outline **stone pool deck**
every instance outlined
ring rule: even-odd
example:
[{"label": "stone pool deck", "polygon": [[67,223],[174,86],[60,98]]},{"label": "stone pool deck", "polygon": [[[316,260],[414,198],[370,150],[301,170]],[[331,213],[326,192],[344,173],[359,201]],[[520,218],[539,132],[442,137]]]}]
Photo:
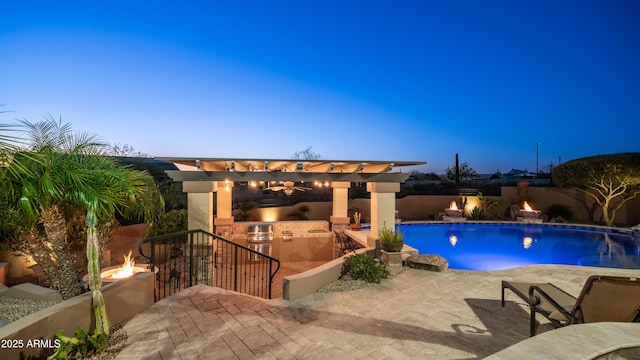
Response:
[{"label": "stone pool deck", "polygon": [[[524,303],[509,291],[505,308],[500,307],[501,280],[551,282],[577,296],[588,275],[603,274],[640,277],[640,270],[632,270],[546,265],[536,265],[492,272],[450,270],[440,273],[409,269],[395,278],[367,288],[352,291],[312,295],[296,301],[265,300],[215,288],[199,285],[160,301],[144,312],[137,315],[125,325],[129,338],[128,345],[116,359],[406,359],[479,359],[495,354],[492,359],[518,359],[542,354],[511,352],[505,349],[528,338],[529,311]],[[546,322],[539,326],[540,350],[549,351],[555,342],[559,344],[563,359],[588,359],[602,354],[584,345],[602,342],[602,334],[585,330],[578,341],[553,341],[555,333]],[[631,328],[623,328],[620,333],[638,337],[634,346],[640,346],[640,324],[629,324]],[[551,352],[536,358],[555,358]],[[569,326],[563,333],[572,334]]]}]

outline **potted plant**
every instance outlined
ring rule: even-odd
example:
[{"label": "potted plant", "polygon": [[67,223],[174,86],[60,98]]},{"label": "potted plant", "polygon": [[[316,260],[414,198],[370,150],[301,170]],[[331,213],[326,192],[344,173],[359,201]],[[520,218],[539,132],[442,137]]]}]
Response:
[{"label": "potted plant", "polygon": [[361,229],[361,222],[360,224],[361,218],[361,213],[356,211],[356,212],[353,213],[353,217],[354,223],[351,224],[351,229],[356,231]]},{"label": "potted plant", "polygon": [[401,251],[404,245],[403,238],[403,234],[400,230],[394,231],[394,229],[386,226],[385,222],[382,227],[379,231],[379,237],[381,244],[382,249],[388,252],[397,252]]}]

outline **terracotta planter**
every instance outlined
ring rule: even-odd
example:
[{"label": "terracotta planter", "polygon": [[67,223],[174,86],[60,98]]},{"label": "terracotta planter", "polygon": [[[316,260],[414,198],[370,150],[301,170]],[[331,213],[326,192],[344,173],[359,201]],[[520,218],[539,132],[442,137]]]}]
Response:
[{"label": "terracotta planter", "polygon": [[382,249],[388,252],[400,252],[405,244],[402,242],[392,242],[394,243],[388,242],[381,242],[381,245]]},{"label": "terracotta planter", "polygon": [[351,224],[350,227],[351,225],[351,230],[358,231],[361,229],[361,224]]}]

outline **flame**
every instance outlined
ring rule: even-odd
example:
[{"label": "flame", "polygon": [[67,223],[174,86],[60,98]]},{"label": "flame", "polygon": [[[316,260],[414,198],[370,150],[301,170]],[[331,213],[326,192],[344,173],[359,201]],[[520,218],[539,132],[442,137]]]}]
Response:
[{"label": "flame", "polygon": [[456,204],[455,200],[451,202],[450,209],[453,210],[458,210],[457,204]]},{"label": "flame", "polygon": [[528,201],[524,201],[523,207],[524,211],[533,211],[533,210],[527,202]]},{"label": "flame", "polygon": [[110,276],[113,278],[119,279],[129,277],[133,275],[134,274],[134,270],[135,260],[131,259],[131,256],[132,250],[130,250],[128,255],[124,256],[125,261],[123,265],[121,266],[117,272]]},{"label": "flame", "polygon": [[527,249],[531,247],[533,240],[531,237],[527,236],[526,235],[523,239],[523,245],[524,249]]}]

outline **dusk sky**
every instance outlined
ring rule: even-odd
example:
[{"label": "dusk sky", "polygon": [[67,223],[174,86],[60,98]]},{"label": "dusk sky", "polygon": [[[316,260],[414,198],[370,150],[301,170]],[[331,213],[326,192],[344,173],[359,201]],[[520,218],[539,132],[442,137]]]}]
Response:
[{"label": "dusk sky", "polygon": [[0,5],[0,103],[8,113],[0,114],[0,124],[22,119],[37,121],[50,114],[72,124],[75,129],[97,134],[107,142],[131,145],[138,151],[159,157],[289,158],[309,146],[324,159],[427,161],[421,171],[441,173],[455,162],[455,153],[481,173],[519,169],[536,170],[536,145],[539,141],[539,168],[580,157],[610,153],[640,151],[640,1],[539,0],[467,1],[174,1],[170,2],[102,1],[26,1],[3,1]]}]

